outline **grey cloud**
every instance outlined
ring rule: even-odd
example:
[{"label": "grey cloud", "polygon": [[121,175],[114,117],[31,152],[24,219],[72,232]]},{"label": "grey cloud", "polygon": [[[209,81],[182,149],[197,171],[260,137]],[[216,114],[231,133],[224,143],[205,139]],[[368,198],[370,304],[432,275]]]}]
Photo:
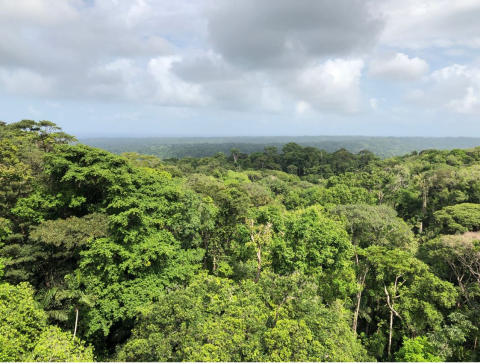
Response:
[{"label": "grey cloud", "polygon": [[[458,34],[470,34],[472,40],[477,27],[466,11],[468,2],[464,0],[448,5],[454,14],[433,6],[436,0],[394,2],[374,0],[304,0],[297,2],[289,0],[213,0],[208,3],[191,0],[170,1],[166,0],[95,1],[73,0],[24,0],[25,6],[12,6],[13,2],[0,0],[0,54],[0,86],[3,92],[48,97],[101,100],[208,108],[275,112],[287,109],[293,111],[298,104],[303,111],[307,103],[312,109],[337,113],[359,112],[363,95],[361,85],[364,59],[373,59],[369,74],[396,80],[418,80],[428,69],[428,64],[411,52],[406,55],[395,49],[390,60],[370,56],[384,29],[384,19],[388,20],[386,39],[394,28],[397,37],[411,37],[417,24],[421,39],[439,39],[447,33],[438,24],[442,18],[450,28],[459,22],[469,23],[459,27]],[[436,17],[425,15],[410,18],[423,5],[434,10]],[[429,25],[427,32],[418,22],[422,19]],[[463,105],[458,103],[451,106],[460,110]],[[476,15],[477,7],[472,4],[470,8]],[[477,83],[472,86],[476,96]],[[402,20],[409,26],[406,32]],[[459,88],[465,93],[463,84]]]},{"label": "grey cloud", "polygon": [[0,43],[0,66],[23,66],[57,73],[61,69],[83,68],[89,65],[94,64],[103,58],[116,57],[153,57],[171,53],[173,50],[171,44],[163,38],[156,35],[146,36],[139,34],[131,34],[120,28],[110,28],[92,27],[86,22],[80,22],[64,28],[44,29],[39,30],[37,36],[33,39],[29,39],[23,36],[19,30],[26,29],[21,26],[5,29],[0,29],[0,37],[9,41]]},{"label": "grey cloud", "polygon": [[229,80],[242,77],[242,73],[230,64],[225,61],[222,56],[211,51],[209,52],[205,52],[187,57],[180,62],[174,62],[172,65],[172,71],[183,79],[189,82],[204,83]]},{"label": "grey cloud", "polygon": [[259,68],[297,65],[313,57],[329,57],[349,55],[369,51],[376,41],[382,28],[382,21],[374,17],[369,13],[367,2],[358,0],[338,0],[334,2],[325,0],[306,0],[295,2],[288,0],[266,0],[262,1],[248,0],[238,1],[229,0],[212,3],[207,13],[209,24],[209,36],[216,50],[233,63],[251,68]]},{"label": "grey cloud", "polygon": [[[86,4],[80,0],[25,0],[24,3],[0,1],[0,38],[4,40],[0,44],[0,70],[15,75],[21,70],[28,70],[43,77],[54,80],[59,97],[88,97],[93,89],[105,90],[119,86],[123,79],[119,79],[116,86],[111,85],[113,80],[107,82],[101,77],[114,77],[111,71],[109,76],[92,71],[106,65],[119,58],[126,58],[143,61],[145,68],[148,59],[174,53],[174,47],[165,36],[178,30],[180,34],[191,32],[193,28],[189,28],[184,18],[194,10],[179,3],[175,4],[163,1],[148,2],[143,0],[127,1],[98,1]],[[119,92],[103,92],[101,94],[119,94]],[[177,21],[177,27],[171,21]]]},{"label": "grey cloud", "polygon": [[276,71],[276,78],[267,72],[262,72],[243,70],[228,62],[220,55],[210,50],[193,55],[172,63],[172,72],[184,81],[200,85],[203,93],[209,96],[211,107],[241,111],[246,109],[263,112],[276,112],[281,109],[284,98],[283,92],[276,85],[278,80],[284,72]]},{"label": "grey cloud", "polygon": [[[41,90],[42,79],[48,81],[46,97],[138,102],[202,107],[208,104],[215,108],[277,111],[288,102],[292,105],[301,98],[320,108],[341,108],[342,102],[337,103],[336,98],[352,99],[338,91],[327,95],[324,90],[329,87],[337,88],[327,75],[320,76],[323,85],[298,84],[296,77],[306,69],[310,69],[336,55],[347,55],[367,50],[373,45],[381,27],[381,22],[370,15],[364,2],[345,0],[334,2],[306,0],[296,4],[285,0],[256,2],[249,0],[239,2],[217,1],[205,10],[195,1],[170,2],[165,0],[99,1],[86,3],[80,0],[24,0],[29,2],[29,7],[11,7],[0,1],[0,37],[9,41],[0,43],[0,68],[4,91],[18,90],[12,86],[15,82],[24,83],[28,71],[36,76],[36,89]],[[352,81],[342,92],[358,94],[357,83]],[[321,97],[327,97],[327,101],[322,103]]]},{"label": "grey cloud", "polygon": [[272,112],[277,112],[285,109],[285,105],[289,105],[293,111],[293,103],[299,101],[307,102],[312,107],[318,110],[345,113],[359,112],[360,98],[360,77],[364,64],[363,60],[354,60],[336,59],[313,65],[304,65],[295,69],[280,69],[246,70],[239,69],[224,61],[220,55],[209,52],[202,56],[175,62],[172,71],[186,82],[192,82],[200,85],[202,92],[209,96],[215,106],[231,109],[245,109]]}]

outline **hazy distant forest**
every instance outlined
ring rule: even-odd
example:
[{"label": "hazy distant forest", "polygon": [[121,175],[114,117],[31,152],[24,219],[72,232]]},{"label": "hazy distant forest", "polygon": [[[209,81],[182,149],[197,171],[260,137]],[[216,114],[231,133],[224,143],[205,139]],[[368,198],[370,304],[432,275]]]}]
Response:
[{"label": "hazy distant forest", "polygon": [[441,138],[423,137],[375,137],[353,136],[301,136],[299,137],[215,137],[203,138],[199,137],[191,138],[100,138],[80,139],[81,143],[106,150],[118,154],[125,152],[134,152],[142,154],[153,155],[162,159],[171,158],[182,158],[187,156],[196,158],[211,157],[220,152],[230,155],[231,149],[238,149],[243,153],[250,154],[264,151],[265,147],[275,146],[279,152],[284,145],[293,142],[303,146],[315,147],[331,153],[343,148],[353,153],[357,153],[363,150],[368,150],[381,158],[385,158],[403,155],[416,151],[420,151],[428,149],[435,149],[444,150],[472,148],[480,145],[480,138],[466,137],[445,137]]},{"label": "hazy distant forest", "polygon": [[[164,157],[129,152],[119,155],[79,143],[52,122],[25,120],[0,127],[0,361],[471,361],[480,360],[478,345],[480,318],[480,148],[441,150],[429,149],[434,139],[406,139],[403,146],[387,138],[370,141],[373,151],[356,149],[361,143],[353,138],[333,141],[326,150],[283,140],[253,150],[222,140],[220,152],[212,152],[218,145],[206,144],[211,156],[198,158],[194,152],[198,144],[179,144],[165,156],[163,147],[134,146],[139,151]],[[480,141],[451,138],[437,148],[463,147],[446,143]],[[416,151],[392,158],[392,151],[415,147]]]}]

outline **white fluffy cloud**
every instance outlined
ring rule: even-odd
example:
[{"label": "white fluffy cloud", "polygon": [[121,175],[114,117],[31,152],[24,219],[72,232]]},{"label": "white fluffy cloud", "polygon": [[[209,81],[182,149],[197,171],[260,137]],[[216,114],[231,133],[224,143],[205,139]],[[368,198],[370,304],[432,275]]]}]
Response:
[{"label": "white fluffy cloud", "polygon": [[455,113],[476,115],[480,114],[480,68],[456,64],[441,69],[434,72],[428,77],[425,89],[418,89],[414,91],[407,96],[408,100],[433,109],[445,109]]},{"label": "white fluffy cloud", "polygon": [[453,1],[447,0],[375,0],[370,3],[372,12],[385,19],[385,28],[380,39],[382,43],[390,46],[413,49],[418,49],[432,47],[440,47],[465,46],[475,48],[480,48],[480,4],[479,0],[457,0]]},{"label": "white fluffy cloud", "polygon": [[302,115],[311,110],[311,105],[308,103],[302,100],[303,101],[300,101],[295,104],[295,108],[296,112],[298,115]]},{"label": "white fluffy cloud", "polygon": [[433,85],[430,91],[431,97],[437,99],[440,105],[444,104],[446,108],[459,113],[466,114],[480,114],[480,69],[456,64],[451,66],[441,69],[432,73],[431,78]]},{"label": "white fluffy cloud", "polygon": [[409,58],[406,54],[400,53],[394,54],[387,54],[382,57],[376,58],[371,61],[369,65],[369,74],[375,77],[383,78],[394,81],[416,81],[418,80],[429,71],[429,66],[426,61],[417,57]]},{"label": "white fluffy cloud", "polygon": [[332,112],[349,113],[359,111],[360,95],[360,76],[365,63],[361,60],[337,59],[300,65],[292,69],[277,69],[247,70],[236,67],[224,59],[222,55],[209,50],[208,52],[180,62],[175,62],[172,67],[173,72],[178,75],[186,82],[201,85],[202,92],[209,95],[211,101],[218,106],[232,108],[242,107],[253,110],[271,112],[278,112],[284,109],[283,105],[289,100],[302,100],[314,109]]},{"label": "white fluffy cloud", "polygon": [[364,63],[362,60],[352,60],[336,59],[334,60],[329,60],[322,64],[302,70],[295,79],[290,80],[292,83],[289,90],[298,97],[300,97],[315,108],[328,111],[347,112],[358,112],[360,105],[360,78]]},{"label": "white fluffy cloud", "polygon": [[148,70],[156,82],[156,90],[154,96],[153,95],[154,100],[161,104],[182,105],[202,105],[207,101],[205,96],[201,92],[200,85],[185,82],[179,79],[176,75],[171,72],[172,63],[182,61],[179,56],[170,57],[166,56],[164,57],[158,57],[149,61],[148,66]]}]

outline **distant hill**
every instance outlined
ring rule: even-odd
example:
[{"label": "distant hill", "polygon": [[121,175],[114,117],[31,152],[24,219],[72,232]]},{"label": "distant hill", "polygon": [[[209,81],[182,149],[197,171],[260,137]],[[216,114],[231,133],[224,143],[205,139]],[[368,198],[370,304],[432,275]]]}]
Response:
[{"label": "distant hill", "polygon": [[80,143],[104,149],[114,153],[133,152],[157,156],[161,158],[204,157],[212,156],[219,152],[229,154],[231,148],[237,148],[242,152],[248,154],[261,151],[267,146],[275,146],[280,150],[286,143],[294,142],[304,146],[313,146],[331,153],[343,147],[354,154],[366,149],[383,158],[402,155],[415,151],[430,149],[448,150],[455,149],[465,149],[480,146],[480,138],[462,137],[447,137],[443,138],[425,137],[378,137],[356,136],[280,136],[276,137],[221,137],[169,138],[97,138],[81,139]]}]

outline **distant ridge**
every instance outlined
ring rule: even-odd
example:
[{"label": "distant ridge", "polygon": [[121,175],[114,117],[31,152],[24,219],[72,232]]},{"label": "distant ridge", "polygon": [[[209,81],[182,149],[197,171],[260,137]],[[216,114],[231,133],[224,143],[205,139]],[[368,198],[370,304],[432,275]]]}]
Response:
[{"label": "distant ridge", "polygon": [[100,148],[119,154],[125,152],[135,152],[157,156],[163,159],[170,158],[195,157],[209,157],[221,152],[229,154],[232,147],[249,154],[262,151],[265,146],[275,146],[280,150],[287,143],[294,142],[304,146],[311,146],[331,152],[344,148],[353,153],[367,149],[382,158],[386,158],[429,149],[447,150],[472,148],[480,145],[480,138],[466,137],[390,137],[368,136],[275,136],[272,137],[261,136],[257,137],[156,137],[144,138],[90,138],[80,139],[81,143]]}]

